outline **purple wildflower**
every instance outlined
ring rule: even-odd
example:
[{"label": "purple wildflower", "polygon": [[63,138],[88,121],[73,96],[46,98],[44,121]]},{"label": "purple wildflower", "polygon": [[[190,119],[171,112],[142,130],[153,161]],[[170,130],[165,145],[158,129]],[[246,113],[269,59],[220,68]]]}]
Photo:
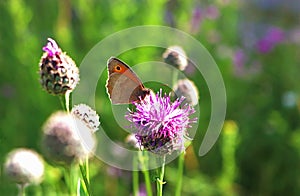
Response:
[{"label": "purple wildflower", "polygon": [[166,23],[171,27],[175,27],[175,23],[174,16],[172,12],[173,11],[167,10],[165,12],[164,18]]},{"label": "purple wildflower", "polygon": [[285,36],[284,37],[284,33],[283,30],[277,27],[272,27],[270,28],[269,28],[266,34],[266,39],[275,44],[275,43],[279,43],[283,41]]},{"label": "purple wildflower", "polygon": [[258,40],[257,44],[257,48],[260,53],[268,53],[278,44],[284,41],[285,35],[284,37],[284,33],[280,28],[276,27],[272,27],[270,28],[269,28],[265,35],[264,35],[262,39]]},{"label": "purple wildflower", "polygon": [[270,42],[264,39],[262,39],[258,41],[257,44],[257,50],[261,53],[268,53],[274,48],[274,44],[273,44]]},{"label": "purple wildflower", "polygon": [[246,56],[243,50],[241,49],[237,49],[239,50],[235,51],[233,58],[233,62],[237,71],[240,72],[244,69],[245,64],[246,60]]},{"label": "purple wildflower", "polygon": [[212,5],[208,6],[205,10],[205,16],[209,19],[213,20],[218,18],[220,14],[219,10],[216,6]]},{"label": "purple wildflower", "polygon": [[139,145],[145,149],[157,154],[163,155],[166,154],[171,153],[176,150],[184,151],[184,136],[188,136],[187,129],[189,127],[191,127],[190,124],[196,122],[196,119],[191,119],[188,117],[196,111],[189,105],[185,104],[181,109],[180,106],[185,98],[183,97],[180,98],[171,103],[170,96],[165,95],[163,97],[161,89],[156,95],[149,95],[147,100],[146,99],[140,103],[133,103],[136,107],[136,112],[130,111],[126,115],[127,120],[131,122],[136,131],[135,135],[138,141]]},{"label": "purple wildflower", "polygon": [[196,33],[198,32],[202,22],[203,18],[203,11],[198,5],[193,11],[192,15],[191,24],[191,32],[195,34]]}]

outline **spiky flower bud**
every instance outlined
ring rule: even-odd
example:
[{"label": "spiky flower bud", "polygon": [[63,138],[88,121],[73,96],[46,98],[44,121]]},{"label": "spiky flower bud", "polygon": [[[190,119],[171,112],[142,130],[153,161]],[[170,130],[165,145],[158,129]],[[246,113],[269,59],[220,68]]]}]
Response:
[{"label": "spiky flower bud", "polygon": [[39,65],[39,71],[41,79],[40,81],[43,87],[48,93],[56,95],[60,95],[64,94],[68,91],[73,91],[79,81],[79,71],[75,63],[66,53],[62,51],[54,40],[48,37],[48,42],[46,46],[43,47],[44,54],[41,58]]},{"label": "spiky flower bud", "polygon": [[187,103],[193,106],[197,105],[198,104],[199,94],[198,90],[194,83],[191,81],[187,79],[180,79],[182,80],[178,80],[174,87],[175,95],[177,98],[182,97],[182,96],[186,98],[183,103]]},{"label": "spiky flower bud", "polygon": [[86,123],[74,116],[65,112],[59,111],[50,116],[43,126],[43,140],[42,144],[45,154],[49,160],[59,164],[69,164],[83,160],[88,157],[92,155],[95,149],[96,145],[96,140],[95,136],[90,128],[86,124]]},{"label": "spiky flower bud", "polygon": [[71,113],[79,119],[84,122],[85,122],[88,127],[94,132],[98,130],[99,124],[100,126],[99,118],[98,114],[92,109],[88,106],[84,104],[80,104],[73,107]]},{"label": "spiky flower bud", "polygon": [[185,51],[179,46],[170,46],[163,54],[163,58],[165,62],[181,70],[181,71],[185,70],[185,69],[188,65],[188,63]]},{"label": "spiky flower bud", "polygon": [[33,184],[37,184],[41,182],[44,172],[44,166],[42,158],[34,151],[32,150],[22,148],[18,148],[9,153],[6,159],[4,170],[8,178],[18,184],[24,185]]}]

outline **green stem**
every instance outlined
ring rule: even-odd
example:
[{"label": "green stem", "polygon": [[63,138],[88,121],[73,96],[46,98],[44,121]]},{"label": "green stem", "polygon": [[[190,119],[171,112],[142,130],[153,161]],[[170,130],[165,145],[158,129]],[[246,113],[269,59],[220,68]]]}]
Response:
[{"label": "green stem", "polygon": [[67,91],[64,96],[60,96],[59,99],[60,97],[60,102],[62,106],[63,109],[69,113],[70,104],[71,104],[70,96],[71,92],[69,91]]},{"label": "green stem", "polygon": [[86,157],[85,164],[86,175],[88,183],[90,183],[89,169],[89,159],[90,158]]},{"label": "green stem", "polygon": [[71,164],[70,167],[66,168],[63,168],[64,176],[68,189],[70,195],[76,195],[76,191],[78,175],[77,175],[78,170],[76,170],[76,168],[74,164]]},{"label": "green stem", "polygon": [[145,184],[146,188],[147,196],[151,196],[153,195],[152,192],[150,177],[148,168],[147,167],[148,156],[144,153],[143,152],[145,151],[139,151],[138,153],[139,157],[139,161],[141,164],[142,168],[142,172],[144,176],[145,180]]},{"label": "green stem", "polygon": [[66,110],[65,101],[65,97],[63,96],[59,96],[60,101],[61,105],[61,107],[64,109],[62,110]]},{"label": "green stem", "polygon": [[69,114],[70,109],[69,111],[70,105],[70,93],[72,92],[68,91],[67,91],[65,95],[65,102],[66,110]]},{"label": "green stem", "polygon": [[138,161],[136,157],[137,156],[134,156],[133,161],[133,194],[134,196],[138,196],[139,182],[139,178],[138,165]]},{"label": "green stem", "polygon": [[70,188],[71,184],[71,180],[70,176],[69,172],[70,173],[68,169],[66,168],[61,168],[61,170],[63,174],[65,183],[67,188],[68,188],[68,192],[71,193],[71,186]]},{"label": "green stem", "polygon": [[149,172],[148,170],[143,170],[143,172],[145,179],[146,191],[148,196],[152,196],[152,191]]},{"label": "green stem", "polygon": [[91,195],[90,192],[89,181],[86,168],[83,164],[79,164],[79,166],[82,176],[86,190],[87,194],[90,195]]},{"label": "green stem", "polygon": [[176,83],[177,83],[179,74],[178,74],[177,70],[174,70],[172,73],[172,82],[173,88]]},{"label": "green stem", "polygon": [[179,157],[178,160],[178,165],[177,180],[176,189],[175,196],[179,196],[181,195],[182,183],[183,172],[184,166],[184,160],[185,152],[182,152]]},{"label": "green stem", "polygon": [[163,184],[165,184],[164,180],[165,166],[165,156],[163,156],[162,159],[162,164],[160,174],[159,179],[157,179],[158,188],[157,192],[158,191],[157,195],[160,196],[162,196],[163,188]]},{"label": "green stem", "polygon": [[26,185],[25,184],[22,184],[18,185],[19,190],[19,194],[17,195],[21,196],[25,196],[25,189]]}]

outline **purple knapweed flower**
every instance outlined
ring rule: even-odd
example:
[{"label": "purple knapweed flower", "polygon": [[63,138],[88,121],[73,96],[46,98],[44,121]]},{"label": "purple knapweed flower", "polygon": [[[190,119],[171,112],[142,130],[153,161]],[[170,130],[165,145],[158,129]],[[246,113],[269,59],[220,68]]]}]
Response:
[{"label": "purple knapweed flower", "polygon": [[209,19],[214,20],[218,18],[220,14],[218,7],[214,6],[215,5],[212,5],[208,6],[205,10],[205,17]]},{"label": "purple knapweed flower", "polygon": [[283,41],[284,41],[285,35],[284,36],[284,32],[281,28],[277,27],[272,27],[270,28],[269,28],[266,34],[266,40],[267,38],[270,42],[275,43],[279,43]]},{"label": "purple knapweed flower", "polygon": [[171,10],[166,10],[164,16],[164,17],[166,24],[167,24],[171,27],[175,27],[175,24],[174,15]]},{"label": "purple knapweed flower", "polygon": [[133,127],[136,130],[135,135],[137,139],[140,146],[145,149],[157,154],[161,155],[170,154],[174,151],[177,150],[181,151],[184,150],[184,142],[185,138],[188,134],[187,132],[187,128],[191,127],[190,123],[196,123],[196,118],[190,120],[190,115],[196,111],[190,105],[186,104],[181,108],[179,107],[185,98],[181,97],[182,98],[176,100],[172,103],[169,96],[166,95],[162,96],[162,90],[155,95],[149,95],[145,100],[138,103],[133,103],[136,107],[136,112],[130,110],[126,115],[127,120],[131,122]]},{"label": "purple knapweed flower", "polygon": [[246,59],[246,55],[242,49],[238,49],[238,51],[237,49],[233,55],[233,63],[235,67],[235,69],[238,74],[238,75],[242,73],[243,73],[245,67]]},{"label": "purple knapweed flower", "polygon": [[196,33],[198,32],[202,22],[203,18],[203,9],[202,11],[201,7],[197,6],[193,11],[192,15],[191,24],[191,33],[197,34]]},{"label": "purple knapweed flower", "polygon": [[257,50],[261,53],[267,53],[271,52],[276,45],[284,41],[285,37],[283,30],[277,27],[272,27],[268,29],[265,35],[261,39],[257,41]]},{"label": "purple knapweed flower", "polygon": [[270,43],[270,42],[264,39],[262,39],[258,41],[257,44],[257,50],[261,53],[268,53],[274,48],[274,44]]}]

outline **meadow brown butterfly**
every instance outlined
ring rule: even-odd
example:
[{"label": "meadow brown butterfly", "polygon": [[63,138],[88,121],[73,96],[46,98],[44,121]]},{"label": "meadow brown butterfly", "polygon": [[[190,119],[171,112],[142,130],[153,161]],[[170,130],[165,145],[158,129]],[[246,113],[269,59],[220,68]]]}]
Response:
[{"label": "meadow brown butterfly", "polygon": [[150,95],[150,90],[146,88],[138,77],[128,65],[115,57],[111,57],[107,62],[108,70],[108,78],[106,86],[112,104],[127,104],[135,102],[139,102],[139,101],[144,99],[146,95]]}]

